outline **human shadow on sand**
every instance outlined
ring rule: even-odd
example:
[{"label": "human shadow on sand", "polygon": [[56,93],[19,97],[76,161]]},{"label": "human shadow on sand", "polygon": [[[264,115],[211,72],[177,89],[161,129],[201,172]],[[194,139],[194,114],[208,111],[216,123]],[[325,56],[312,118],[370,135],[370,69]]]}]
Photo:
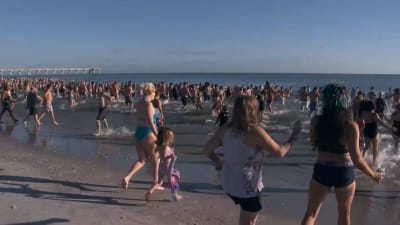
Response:
[{"label": "human shadow on sand", "polygon": [[372,190],[374,191],[368,190],[356,190],[355,195],[355,196],[362,197],[370,197],[380,199],[400,199],[400,191],[382,191]]},{"label": "human shadow on sand", "polygon": [[[116,192],[118,187],[116,186],[97,185],[69,182],[68,181],[67,186],[72,187],[76,187],[80,190],[90,192],[90,194],[79,194],[50,191],[41,190],[33,188],[29,183],[37,183],[60,184],[64,183],[61,181],[38,178],[25,177],[11,176],[0,176],[0,193],[20,194],[28,197],[42,199],[63,201],[76,202],[96,204],[113,205],[124,206],[146,206],[143,199],[127,198],[111,196],[105,196],[104,191],[102,191],[101,196],[97,195],[90,195],[94,192],[98,192],[97,190],[81,188],[80,187],[84,185],[89,185],[101,187],[111,189],[105,193]],[[138,201],[139,203],[134,204],[126,202],[131,202],[133,201]],[[17,183],[19,182],[25,182],[23,183]],[[6,186],[12,186],[10,187],[4,187]]]},{"label": "human shadow on sand", "polygon": [[74,182],[67,181],[55,180],[40,178],[30,177],[14,176],[0,175],[0,180],[9,181],[21,182],[42,183],[46,183],[57,184],[77,189],[81,191],[85,191],[106,192],[113,192],[111,191],[107,191],[99,190],[88,188],[88,186],[90,187],[105,188],[112,188],[116,186],[105,185],[95,184],[84,183]]},{"label": "human shadow on sand", "polygon": [[[222,187],[220,184],[216,184],[200,182],[180,182],[180,190],[182,191],[194,193],[208,194],[219,195],[224,195],[225,194],[222,189]],[[306,188],[281,188],[269,187],[265,187],[262,192],[263,197],[264,196],[268,196],[268,194],[275,193],[308,193],[308,189]],[[131,181],[131,183],[142,184],[146,184],[150,186],[152,182],[144,181]],[[145,189],[141,187],[137,188],[134,189]]]},{"label": "human shadow on sand", "polygon": [[48,225],[58,223],[65,223],[70,222],[70,220],[62,218],[52,218],[48,219],[39,221],[35,221],[23,223],[19,223],[7,224],[5,225]]}]

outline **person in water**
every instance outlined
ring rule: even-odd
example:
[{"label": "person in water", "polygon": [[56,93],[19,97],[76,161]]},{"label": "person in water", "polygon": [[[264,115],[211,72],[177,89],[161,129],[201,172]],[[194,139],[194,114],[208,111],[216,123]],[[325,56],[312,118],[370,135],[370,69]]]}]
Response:
[{"label": "person in water", "polygon": [[[232,200],[235,204],[239,204],[241,209],[239,219],[239,225],[255,225],[259,212],[262,208],[261,203],[261,193],[263,188],[262,177],[262,169],[263,161],[267,152],[275,156],[282,157],[289,151],[297,137],[301,128],[300,121],[296,122],[293,128],[292,133],[284,144],[279,144],[273,139],[269,135],[264,129],[259,126],[259,105],[255,96],[245,95],[237,97],[235,101],[231,120],[226,124],[218,129],[213,136],[209,139],[204,148],[205,155],[214,162],[216,170],[222,170],[223,190]],[[224,158],[220,159],[214,151],[223,145],[224,153]]]},{"label": "person in water", "polygon": [[143,98],[136,104],[137,114],[137,126],[135,132],[136,148],[138,155],[138,159],[132,166],[127,175],[123,178],[121,183],[123,188],[126,189],[128,188],[129,182],[134,175],[145,165],[146,161],[150,160],[152,167],[152,172],[154,184],[158,183],[158,171],[159,163],[158,154],[155,152],[157,136],[157,125],[158,111],[154,109],[152,102],[154,99],[156,89],[152,83],[145,83],[142,88],[143,92]]},{"label": "person in water", "polygon": [[102,93],[100,95],[98,101],[98,113],[96,117],[97,127],[97,131],[95,134],[95,136],[97,136],[101,134],[101,125],[103,121],[104,125],[104,126],[107,130],[109,126],[107,116],[109,112],[111,109],[111,100],[110,91],[108,87],[106,87]]},{"label": "person in water", "polygon": [[47,112],[50,113],[53,125],[57,126],[59,123],[56,121],[54,112],[53,103],[52,85],[50,82],[46,87],[46,91],[44,97],[44,110],[40,116],[39,119],[40,122],[46,114]]},{"label": "person in water", "polygon": [[351,102],[345,87],[337,84],[329,84],[323,89],[322,96],[322,115],[314,116],[311,122],[310,129],[311,144],[318,152],[316,163],[314,165],[313,174],[309,186],[308,202],[305,214],[301,224],[304,225],[314,225],[317,218],[324,200],[333,187],[335,192],[338,206],[338,224],[343,225],[350,225],[350,211],[356,187],[355,181],[354,166],[377,182],[381,181],[384,176],[382,173],[372,170],[360,154],[359,141],[359,131],[357,123],[352,119]]},{"label": "person in water", "polygon": [[7,111],[14,122],[14,123],[18,121],[13,114],[13,113],[15,106],[15,101],[12,97],[12,93],[10,88],[9,85],[6,84],[4,90],[4,91],[1,96],[2,110],[0,113],[0,123],[4,123],[3,122],[1,119],[4,113]]},{"label": "person in water", "polygon": [[398,150],[400,137],[400,103],[399,103],[395,106],[395,110],[391,115],[390,121],[392,122],[393,133],[392,133],[394,148],[395,152],[399,151]]},{"label": "person in water", "polygon": [[365,142],[365,147],[363,150],[363,156],[364,156],[366,152],[372,144],[373,162],[375,164],[378,156],[378,152],[380,141],[380,136],[378,130],[378,125],[382,125],[390,130],[392,130],[391,126],[385,124],[385,123],[381,118],[375,111],[375,105],[373,101],[367,100],[363,102],[362,101],[360,108],[360,118],[364,121],[364,125],[363,134]]},{"label": "person in water", "polygon": [[39,117],[37,111],[37,103],[42,104],[42,98],[38,95],[37,94],[37,90],[35,87],[31,87],[29,92],[27,95],[26,100],[26,107],[28,111],[23,121],[26,128],[28,124],[28,120],[30,116],[34,116],[36,127],[37,128],[41,125],[39,119]]}]

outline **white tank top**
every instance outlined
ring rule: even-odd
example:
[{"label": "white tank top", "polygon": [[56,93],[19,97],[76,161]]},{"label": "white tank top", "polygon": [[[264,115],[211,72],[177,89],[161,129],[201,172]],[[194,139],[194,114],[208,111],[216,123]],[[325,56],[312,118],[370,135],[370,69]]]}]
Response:
[{"label": "white tank top", "polygon": [[224,153],[222,175],[223,190],[227,193],[233,196],[243,198],[255,197],[263,190],[262,176],[263,151],[254,149],[248,146],[244,143],[243,134],[239,134],[233,133],[231,129],[230,129],[225,132],[223,139]]}]

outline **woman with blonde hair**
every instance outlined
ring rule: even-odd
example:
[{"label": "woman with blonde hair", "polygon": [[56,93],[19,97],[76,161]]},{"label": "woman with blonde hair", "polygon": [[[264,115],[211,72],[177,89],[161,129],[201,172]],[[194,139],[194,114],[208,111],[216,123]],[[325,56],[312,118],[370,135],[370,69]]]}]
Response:
[{"label": "woman with blonde hair", "polygon": [[150,160],[152,164],[154,183],[155,185],[158,180],[158,170],[159,162],[157,154],[155,151],[156,145],[157,129],[156,125],[157,121],[158,113],[153,107],[152,100],[154,100],[155,92],[156,91],[154,85],[151,83],[144,83],[143,86],[143,99],[137,103],[136,107],[137,111],[137,126],[135,132],[136,145],[136,149],[138,154],[138,159],[132,166],[130,170],[126,176],[122,180],[121,184],[124,189],[127,189],[130,180],[145,164],[147,160]]},{"label": "woman with blonde hair", "polygon": [[[219,128],[216,132],[206,144],[204,148],[205,154],[214,162],[216,170],[222,170],[223,191],[232,199],[235,204],[239,204],[241,208],[239,219],[239,225],[255,225],[259,211],[261,210],[261,192],[263,188],[262,177],[262,166],[265,152],[267,152],[275,156],[282,157],[286,154],[299,134],[301,126],[299,120],[295,124],[291,134],[287,141],[283,144],[279,144],[269,136],[267,132],[258,125],[259,121],[259,106],[256,97],[247,95],[237,96],[235,101],[231,119],[227,124]],[[214,150],[222,146],[224,149],[224,155],[223,159],[219,159]]]},{"label": "woman with blonde hair", "polygon": [[314,225],[323,202],[333,186],[335,192],[338,206],[338,219],[337,224],[344,225],[350,225],[350,212],[356,186],[355,182],[354,165],[378,183],[383,178],[383,174],[372,170],[361,156],[359,145],[359,137],[360,133],[357,123],[352,119],[351,102],[345,87],[337,84],[329,84],[324,88],[322,94],[323,110],[322,114],[312,118],[310,129],[311,143],[314,149],[318,150],[317,160],[314,166],[312,178],[309,185],[309,196],[307,208],[301,225]]}]

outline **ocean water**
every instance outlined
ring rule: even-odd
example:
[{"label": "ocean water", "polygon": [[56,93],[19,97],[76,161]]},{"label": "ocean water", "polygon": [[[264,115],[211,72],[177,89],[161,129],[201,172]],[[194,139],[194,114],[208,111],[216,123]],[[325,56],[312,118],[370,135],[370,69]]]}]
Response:
[{"label": "ocean water", "polygon": [[252,84],[255,85],[261,85],[268,81],[273,84],[287,87],[291,86],[295,88],[307,85],[312,86],[323,86],[330,82],[338,82],[343,84],[350,88],[353,87],[358,87],[364,90],[368,90],[372,85],[378,91],[385,91],[389,88],[400,87],[400,75],[374,74],[311,74],[289,73],[127,73],[125,74],[108,74],[86,75],[75,75],[71,74],[59,75],[33,76],[54,79],[84,81],[94,81],[98,82],[107,81],[123,81],[121,82],[134,81],[139,83],[146,82],[160,82],[162,81],[176,83],[186,81],[193,83],[199,83],[210,82],[216,84],[227,86]]}]

